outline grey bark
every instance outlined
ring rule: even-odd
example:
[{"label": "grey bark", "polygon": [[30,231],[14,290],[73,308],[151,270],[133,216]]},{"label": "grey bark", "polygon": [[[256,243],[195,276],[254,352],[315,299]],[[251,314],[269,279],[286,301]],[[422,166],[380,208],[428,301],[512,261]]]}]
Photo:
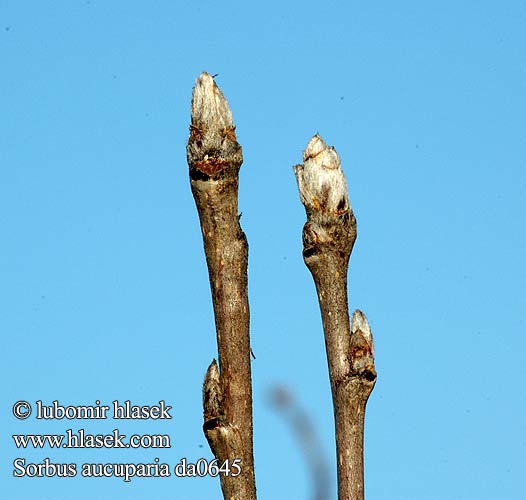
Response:
[{"label": "grey bark", "polygon": [[204,432],[214,455],[220,464],[228,460],[231,465],[235,459],[240,459],[242,472],[239,476],[220,474],[221,488],[225,499],[251,500],[256,498],[253,452],[252,396],[250,354],[248,287],[247,273],[248,253],[247,240],[239,224],[238,205],[238,175],[242,160],[242,150],[236,138],[235,128],[228,103],[212,76],[205,72],[198,77],[193,91],[190,134],[187,146],[187,156],[192,191],[199,215],[210,282],[215,318],[219,366],[214,359],[207,371],[203,386]]},{"label": "grey bark", "polygon": [[328,147],[319,135],[315,135],[308,144],[304,154],[304,163],[294,167],[301,199],[306,209],[307,219],[303,229],[303,254],[304,260],[313,277],[316,286],[322,317],[334,410],[338,475],[338,499],[343,500],[364,500],[363,443],[365,409],[368,398],[375,384],[377,375],[374,364],[374,346],[371,331],[365,315],[358,309],[353,315],[352,326],[349,321],[347,289],[347,274],[349,260],[357,234],[356,221],[349,200],[347,186],[338,155],[333,147]]}]

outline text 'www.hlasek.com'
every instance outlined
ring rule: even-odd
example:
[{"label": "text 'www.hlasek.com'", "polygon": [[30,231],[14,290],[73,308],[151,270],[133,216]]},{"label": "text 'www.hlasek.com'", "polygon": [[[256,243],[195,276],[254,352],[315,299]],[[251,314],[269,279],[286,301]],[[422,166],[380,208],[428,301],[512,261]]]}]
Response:
[{"label": "text 'www.hlasek.com'", "polygon": [[[44,450],[55,453],[59,450],[64,450],[153,449],[171,449],[170,435],[145,433],[125,434],[115,427],[105,433],[89,432],[84,424],[81,428],[74,428],[70,425],[75,422],[98,421],[109,419],[113,422],[143,420],[167,422],[172,419],[171,408],[163,399],[154,405],[136,405],[127,400],[123,402],[116,400],[107,405],[102,405],[98,399],[94,405],[63,405],[56,400],[48,404],[38,400],[32,406],[28,401],[16,401],[12,408],[12,413],[19,421],[32,420],[41,423],[45,421],[63,421],[67,423],[63,432],[59,434],[13,434],[12,438],[18,454],[25,450]],[[13,460],[13,477],[18,478],[40,478],[47,477],[70,478],[79,476],[89,478],[118,478],[130,483],[134,478],[151,477],[197,477],[227,475],[235,477],[241,473],[241,460],[235,459],[221,463],[216,460],[181,458],[176,465],[163,464],[158,457],[153,457],[146,463],[119,463],[97,461],[84,463],[56,461],[46,457],[36,463],[19,456]]]}]

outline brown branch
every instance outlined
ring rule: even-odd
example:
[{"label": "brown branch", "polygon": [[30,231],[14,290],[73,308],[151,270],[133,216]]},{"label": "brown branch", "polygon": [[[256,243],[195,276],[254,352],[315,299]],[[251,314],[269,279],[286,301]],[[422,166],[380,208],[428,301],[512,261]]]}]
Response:
[{"label": "brown branch", "polygon": [[356,221],[349,200],[347,186],[338,155],[333,147],[328,147],[319,135],[315,135],[308,144],[304,154],[304,163],[294,167],[301,199],[307,214],[307,221],[303,229],[303,252],[304,260],[312,275],[316,286],[322,317],[334,410],[336,437],[338,476],[338,499],[343,500],[364,500],[363,442],[365,407],[376,380],[373,339],[366,317],[361,311],[354,311],[351,328],[349,321],[347,290],[347,273],[349,260],[356,237]]},{"label": "brown branch", "polygon": [[213,302],[218,348],[219,370],[214,359],[205,376],[203,391],[204,417],[203,429],[213,453],[220,465],[227,461],[231,467],[235,459],[240,459],[242,472],[239,476],[220,474],[223,497],[229,500],[251,500],[256,498],[253,453],[252,422],[252,400],[249,327],[248,282],[247,277],[248,243],[239,223],[238,206],[238,175],[242,160],[241,146],[237,142],[231,111],[223,94],[209,74],[205,72],[198,77],[193,91],[190,134],[187,146],[187,158],[190,171],[191,187],[200,218]]}]

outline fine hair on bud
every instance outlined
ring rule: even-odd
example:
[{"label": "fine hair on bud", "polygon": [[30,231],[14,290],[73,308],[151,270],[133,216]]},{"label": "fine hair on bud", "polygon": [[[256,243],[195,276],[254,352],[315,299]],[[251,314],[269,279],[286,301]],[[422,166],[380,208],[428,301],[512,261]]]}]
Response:
[{"label": "fine hair on bud", "polygon": [[318,133],[308,143],[303,156],[304,163],[294,167],[300,195],[302,202],[309,211],[324,212],[334,215],[342,215],[351,209],[346,181],[338,154],[334,148],[327,145]]}]

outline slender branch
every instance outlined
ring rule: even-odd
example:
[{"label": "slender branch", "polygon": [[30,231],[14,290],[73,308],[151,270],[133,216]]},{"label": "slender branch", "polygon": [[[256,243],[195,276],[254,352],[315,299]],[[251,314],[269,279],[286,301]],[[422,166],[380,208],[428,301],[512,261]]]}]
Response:
[{"label": "slender branch", "polygon": [[220,474],[224,499],[251,500],[256,498],[253,455],[251,371],[250,358],[248,287],[247,273],[248,253],[247,240],[239,224],[238,205],[238,175],[242,160],[241,146],[237,142],[231,111],[223,94],[209,74],[205,72],[198,77],[193,91],[190,134],[187,146],[187,157],[192,191],[200,218],[213,302],[218,348],[219,370],[214,359],[205,376],[203,391],[204,419],[203,429],[213,453],[221,466],[227,459],[231,467],[235,459],[240,459],[242,472],[239,476]]},{"label": "slender branch", "polygon": [[364,500],[363,449],[364,420],[366,403],[376,381],[373,338],[365,315],[358,310],[353,314],[352,327],[349,323],[347,291],[347,273],[349,260],[356,237],[356,221],[350,204],[346,182],[337,152],[332,147],[328,147],[318,134],[309,141],[304,154],[304,163],[294,167],[301,200],[306,209],[307,221],[303,229],[303,258],[315,281],[322,317],[334,410],[336,437],[338,476],[338,499],[343,500]]}]

